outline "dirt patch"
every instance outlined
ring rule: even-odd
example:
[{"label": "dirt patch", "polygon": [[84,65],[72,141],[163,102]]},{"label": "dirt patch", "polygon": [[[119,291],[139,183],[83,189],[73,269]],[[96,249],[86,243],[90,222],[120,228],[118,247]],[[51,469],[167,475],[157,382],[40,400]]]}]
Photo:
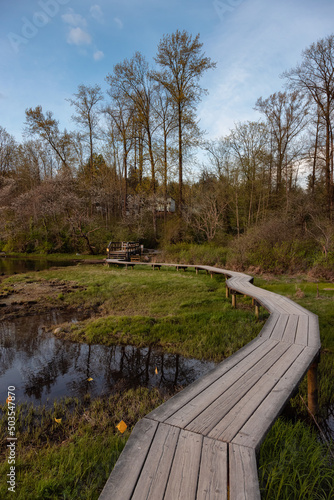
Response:
[{"label": "dirt patch", "polygon": [[80,286],[75,282],[55,280],[46,281],[42,280],[38,281],[24,281],[11,284],[2,285],[0,292],[0,319],[2,320],[27,315],[40,314],[54,308],[61,309],[72,309],[68,305],[63,303],[63,299],[66,294],[73,292],[79,289],[83,289],[86,287]]}]

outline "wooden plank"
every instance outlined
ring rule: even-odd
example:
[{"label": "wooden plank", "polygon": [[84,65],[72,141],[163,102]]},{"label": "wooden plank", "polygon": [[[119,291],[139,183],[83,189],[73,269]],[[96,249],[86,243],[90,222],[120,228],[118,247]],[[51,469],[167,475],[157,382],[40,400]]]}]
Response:
[{"label": "wooden plank", "polygon": [[296,335],[297,329],[298,320],[299,316],[294,315],[290,315],[285,329],[284,332],[282,340],[283,342],[294,343]]},{"label": "wooden plank", "polygon": [[142,469],[144,463],[149,449],[153,440],[158,424],[151,420],[144,418],[136,424],[106,484],[98,500],[129,500],[131,497]]},{"label": "wooden plank", "polygon": [[305,347],[294,363],[278,382],[273,390],[269,394],[253,414],[235,437],[233,443],[258,449],[266,434],[282,410],[284,406],[306,373],[314,358],[317,354],[317,350]]},{"label": "wooden plank", "polygon": [[295,341],[296,344],[304,345],[304,346],[308,345],[308,336],[309,320],[309,316],[307,315],[303,315],[299,316],[296,334]]},{"label": "wooden plank", "polygon": [[202,436],[181,429],[170,474],[164,499],[167,500],[196,500],[196,494],[201,455],[203,440]]},{"label": "wooden plank", "polygon": [[228,496],[227,487],[228,480],[227,479],[228,464],[227,453],[227,444],[204,437],[203,444],[197,492],[196,500],[227,500]]},{"label": "wooden plank", "polygon": [[163,424],[159,424],[158,428],[145,463],[140,475],[132,500],[161,500],[163,499],[174,455],[180,432],[180,429]]},{"label": "wooden plank", "polygon": [[[278,345],[270,340],[262,344],[245,359],[241,360],[238,364],[234,366],[220,378],[214,382],[202,392],[190,400],[187,404],[183,405],[170,417],[165,422],[183,428],[187,426],[219,398],[221,398],[225,391],[231,390],[231,388],[240,378],[244,377],[248,370],[256,364]],[[216,415],[209,415],[209,422]],[[195,432],[199,432],[196,426]]]},{"label": "wooden plank", "polygon": [[281,314],[273,330],[273,332],[270,338],[280,342],[282,341],[283,336],[289,317],[289,316],[285,314]]},{"label": "wooden plank", "polygon": [[275,326],[279,318],[279,314],[275,313],[271,313],[271,314],[262,329],[259,334],[259,337],[264,338],[268,338],[270,337]]},{"label": "wooden plank", "polygon": [[[193,408],[193,412],[192,416],[194,417],[190,423],[186,425],[187,429],[207,436],[212,430],[238,402],[260,379],[268,370],[283,354],[289,348],[289,344],[279,344],[264,357],[250,368],[245,370],[244,375],[238,379],[234,384],[229,384],[225,391],[216,399],[210,405],[206,404],[206,408],[199,413],[198,408]],[[199,402],[202,410],[203,404],[203,400]],[[202,398],[206,396],[206,391]],[[189,419],[189,414],[186,418]]]},{"label": "wooden plank", "polygon": [[188,386],[182,391],[175,395],[166,402],[155,409],[146,416],[152,419],[163,422],[194,398],[200,394],[223,375],[230,370],[242,360],[250,355],[255,350],[265,343],[266,339],[257,337],[245,346],[218,365],[205,375]]},{"label": "wooden plank", "polygon": [[303,350],[303,346],[291,345],[288,349],[277,362],[273,364],[271,368],[261,378],[245,395],[212,430],[207,436],[228,442],[232,441],[234,437],[240,430],[270,392],[274,388],[278,381],[290,367]]},{"label": "wooden plank", "polygon": [[230,500],[260,500],[260,493],[258,479],[256,458],[254,450],[233,444],[229,444],[229,448],[230,486]]},{"label": "wooden plank", "polygon": [[309,316],[309,328],[308,333],[309,331],[308,340],[308,346],[320,349],[321,346],[320,339],[319,323],[318,318],[319,317],[314,314],[310,313]]}]

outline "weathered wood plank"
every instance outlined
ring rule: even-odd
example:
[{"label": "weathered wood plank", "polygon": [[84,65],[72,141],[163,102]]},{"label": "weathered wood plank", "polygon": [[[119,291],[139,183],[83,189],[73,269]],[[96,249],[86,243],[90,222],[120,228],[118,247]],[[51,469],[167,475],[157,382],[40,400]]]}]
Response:
[{"label": "weathered wood plank", "polygon": [[304,347],[302,346],[291,345],[278,361],[272,365],[268,371],[261,378],[245,395],[225,416],[212,430],[207,436],[228,442],[232,441],[234,437],[240,430],[275,386],[279,380],[297,359]]},{"label": "weathered wood plank", "polygon": [[[268,370],[283,354],[289,348],[289,344],[279,344],[265,356],[250,368],[233,384],[229,383],[225,391],[202,411],[199,413],[197,408],[194,408],[193,415],[195,416],[190,423],[186,425],[186,429],[206,435],[218,424],[233,407],[260,379]],[[203,403],[202,400],[200,403],[202,408]],[[202,399],[204,399],[205,393]]]},{"label": "weathered wood plank", "polygon": [[297,344],[304,345],[304,346],[308,345],[308,338],[309,320],[309,316],[307,315],[302,315],[298,317],[298,322],[295,340],[296,345]]},{"label": "weathered wood plank", "polygon": [[183,430],[181,430],[169,478],[165,495],[165,500],[196,500],[196,495],[198,478],[203,440],[202,436]]},{"label": "weathered wood plank", "polygon": [[163,424],[159,424],[147,458],[140,475],[132,500],[161,500],[163,499],[174,455],[180,432],[180,429]]},{"label": "weathered wood plank", "polygon": [[[262,344],[241,362],[235,365],[221,377],[209,386],[206,390],[195,397],[188,403],[183,406],[170,417],[165,422],[183,428],[187,426],[193,421],[212,404],[219,398],[222,399],[225,391],[231,391],[231,387],[247,373],[249,369],[256,364],[278,345],[270,340]],[[196,426],[190,430],[194,430],[196,432],[200,432]],[[209,415],[209,422],[216,415]],[[242,378],[241,384],[244,382]]]},{"label": "weathered wood plank", "polygon": [[130,500],[135,487],[156,431],[158,424],[151,420],[144,418],[136,424],[127,442],[125,447],[118,460],[99,498],[101,500]]},{"label": "weathered wood plank", "polygon": [[259,334],[259,337],[264,338],[268,338],[270,337],[277,322],[279,318],[279,314],[275,313],[271,313],[271,314],[262,329]]},{"label": "weathered wood plank", "polygon": [[277,322],[270,338],[279,342],[281,342],[283,337],[284,333],[289,317],[289,315],[285,314],[280,314],[279,318]]},{"label": "weathered wood plank", "polygon": [[252,354],[252,352],[266,342],[266,339],[257,337],[245,346],[218,365],[212,370],[202,377],[191,384],[182,391],[178,393],[163,404],[151,412],[147,416],[150,418],[161,422],[165,421],[194,398],[200,394],[217,380],[230,370],[242,360]]},{"label": "weathered wood plank", "polygon": [[260,493],[258,479],[256,458],[254,450],[233,444],[229,444],[229,449],[230,459],[229,457],[230,475],[230,500],[260,500]]},{"label": "weathered wood plank", "polygon": [[228,467],[227,444],[204,437],[203,444],[197,492],[196,500],[227,500],[227,475]]},{"label": "weathered wood plank", "polygon": [[320,339],[320,335],[318,317],[310,312],[309,317],[309,329],[308,342],[308,346],[320,349],[321,345]]},{"label": "weathered wood plank", "polygon": [[278,382],[274,388],[260,405],[234,438],[233,443],[258,449],[266,434],[282,410],[284,406],[306,373],[313,360],[317,354],[317,350],[304,346],[303,350],[291,367]]},{"label": "weathered wood plank", "polygon": [[297,330],[298,318],[300,317],[295,315],[290,315],[285,329],[284,332],[282,340],[283,342],[294,343]]}]

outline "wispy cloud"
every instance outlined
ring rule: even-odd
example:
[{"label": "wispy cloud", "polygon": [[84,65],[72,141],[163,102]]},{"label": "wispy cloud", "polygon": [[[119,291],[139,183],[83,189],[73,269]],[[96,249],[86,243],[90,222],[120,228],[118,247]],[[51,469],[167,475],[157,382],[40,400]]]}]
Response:
[{"label": "wispy cloud", "polygon": [[104,21],[104,16],[101,8],[99,5],[95,4],[96,5],[91,6],[90,11],[91,16],[97,21],[100,23],[103,23]]},{"label": "wispy cloud", "polygon": [[116,18],[115,16],[114,21],[117,25],[119,28],[120,29],[124,28],[123,27],[123,23],[117,16]]},{"label": "wispy cloud", "polygon": [[87,22],[85,18],[79,14],[75,13],[75,11],[74,10],[70,8],[66,13],[62,15],[62,19],[65,23],[75,27],[79,27],[83,28],[87,26]]},{"label": "wispy cloud", "polygon": [[78,27],[71,29],[67,37],[67,41],[69,44],[78,45],[78,46],[83,45],[90,45],[92,42],[92,38],[90,34]]},{"label": "wispy cloud", "polygon": [[104,58],[104,53],[101,51],[96,51],[93,55],[95,61],[98,61]]}]

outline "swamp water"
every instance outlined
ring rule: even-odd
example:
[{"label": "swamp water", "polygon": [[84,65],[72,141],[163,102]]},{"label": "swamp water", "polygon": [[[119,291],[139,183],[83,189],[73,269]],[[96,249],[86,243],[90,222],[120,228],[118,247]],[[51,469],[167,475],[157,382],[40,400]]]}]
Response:
[{"label": "swamp water", "polygon": [[[184,358],[183,356],[164,353],[160,350],[151,348],[138,348],[131,346],[114,346],[90,345],[57,339],[49,329],[51,325],[57,325],[69,320],[75,322],[81,318],[58,311],[39,316],[29,316],[1,322],[0,327],[0,405],[6,401],[9,386],[15,386],[16,403],[28,403],[52,405],[54,400],[63,397],[76,397],[82,400],[86,394],[96,397],[109,394],[118,389],[126,389],[140,386],[157,387],[164,391],[174,391],[177,386],[186,386],[214,367],[216,363]],[[73,265],[73,261],[52,261],[44,259],[29,259],[1,258],[0,263],[0,273],[7,275],[46,269],[55,266],[60,267]]]},{"label": "swamp water", "polygon": [[79,319],[61,312],[54,311],[44,316],[29,316],[9,321],[3,321],[0,325],[0,405],[6,401],[8,386],[16,387],[16,404],[27,402],[51,406],[54,400],[64,396],[82,399],[87,393],[94,397],[111,394],[115,389],[125,389],[138,386],[157,387],[165,391],[174,391],[176,387],[188,385],[216,365],[212,363],[170,354],[151,348],[138,348],[131,346],[114,346],[90,345],[57,339],[46,327],[68,321],[75,321]]},{"label": "swamp water", "polygon": [[0,274],[5,275],[10,275],[32,271],[38,271],[48,269],[51,267],[64,267],[73,265],[73,261],[69,260],[59,261],[54,261],[46,259],[31,259],[15,258],[10,257],[6,258],[0,258]]}]

